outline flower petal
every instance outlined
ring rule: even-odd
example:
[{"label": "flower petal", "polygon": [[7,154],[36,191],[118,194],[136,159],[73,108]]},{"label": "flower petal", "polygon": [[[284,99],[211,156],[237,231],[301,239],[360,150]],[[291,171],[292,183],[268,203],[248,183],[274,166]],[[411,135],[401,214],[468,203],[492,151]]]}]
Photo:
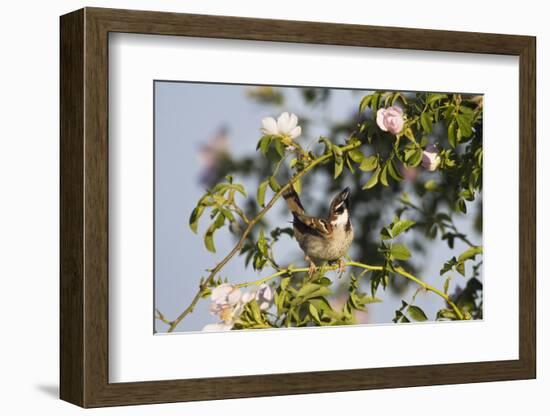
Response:
[{"label": "flower petal", "polygon": [[384,122],[386,109],[385,109],[382,108],[377,111],[376,122],[379,128],[384,131],[387,131],[387,129]]},{"label": "flower petal", "polygon": [[245,304],[249,302],[254,299],[255,299],[256,295],[256,292],[254,291],[249,291],[251,292],[247,292],[241,296],[241,302]]},{"label": "flower petal", "polygon": [[262,119],[262,127],[261,131],[266,135],[276,135],[278,134],[277,123],[274,118],[270,117],[267,117]]},{"label": "flower petal", "polygon": [[229,293],[227,297],[227,301],[229,305],[234,305],[238,303],[240,301],[242,294],[241,290],[238,288],[233,288],[233,290]]},{"label": "flower petal", "polygon": [[290,114],[289,126],[289,130],[290,130],[294,129],[297,125],[298,124],[298,120],[297,116],[293,113]]},{"label": "flower petal", "polygon": [[294,139],[300,136],[301,134],[301,126],[296,126],[298,127],[293,128],[289,133],[290,138],[293,139]]},{"label": "flower petal", "polygon": [[390,115],[394,116],[401,115],[399,116],[403,115],[403,111],[400,107],[396,106],[390,106],[392,107],[388,107],[386,110],[391,112]]},{"label": "flower petal", "polygon": [[289,132],[290,120],[290,116],[288,112],[284,112],[278,117],[277,121],[277,125],[278,133],[281,134],[286,134]]},{"label": "flower petal", "polygon": [[216,303],[225,303],[228,295],[233,291],[233,287],[229,284],[227,283],[223,283],[212,290],[211,297],[212,301]]}]

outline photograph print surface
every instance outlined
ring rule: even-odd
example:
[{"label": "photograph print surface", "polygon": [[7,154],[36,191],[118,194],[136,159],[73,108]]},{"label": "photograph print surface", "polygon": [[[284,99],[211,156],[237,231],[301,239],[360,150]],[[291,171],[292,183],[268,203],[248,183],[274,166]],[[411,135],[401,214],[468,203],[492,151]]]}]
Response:
[{"label": "photograph print surface", "polygon": [[155,326],[156,333],[263,329],[453,321],[483,319],[482,177],[483,155],[483,95],[451,92],[390,91],[163,81],[155,81],[154,177],[154,248]]}]

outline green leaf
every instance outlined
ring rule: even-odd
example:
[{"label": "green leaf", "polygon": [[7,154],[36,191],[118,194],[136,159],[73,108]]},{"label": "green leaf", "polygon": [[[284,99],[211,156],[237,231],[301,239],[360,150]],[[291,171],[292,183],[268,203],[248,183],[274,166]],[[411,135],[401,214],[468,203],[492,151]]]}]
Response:
[{"label": "green leaf", "polygon": [[264,135],[259,141],[257,146],[257,150],[259,149],[264,156],[267,154],[272,138],[272,136],[268,135]]},{"label": "green leaf", "polygon": [[438,311],[437,315],[437,319],[443,319],[456,320],[458,319],[455,312],[453,310],[449,309],[442,309]]},{"label": "green leaf", "polygon": [[391,230],[387,227],[383,227],[380,233],[381,239],[384,240],[392,239],[393,238],[393,234]]},{"label": "green leaf", "polygon": [[328,295],[332,292],[328,287],[321,285],[313,283],[307,283],[299,289],[296,295],[296,299],[292,302],[295,304],[301,300],[301,302],[305,301],[309,299]]},{"label": "green leaf", "polygon": [[447,130],[448,136],[448,141],[450,145],[452,148],[456,148],[457,142],[456,132],[457,130],[457,126],[455,121],[451,121],[451,122],[448,126],[448,132]]},{"label": "green leaf", "polygon": [[276,140],[275,143],[275,149],[281,158],[284,157],[285,153],[285,149],[283,144],[280,140]]},{"label": "green leaf", "polygon": [[421,148],[420,147],[416,147],[413,149],[409,149],[405,151],[405,159],[408,164],[415,167],[419,165],[422,159],[422,157],[423,153]]},{"label": "green leaf", "polygon": [[457,209],[463,213],[465,214],[467,213],[467,209],[466,205],[465,200],[461,198],[457,202]]},{"label": "green leaf", "polygon": [[320,323],[321,323],[321,320],[319,314],[317,310],[313,304],[309,303],[309,312],[315,322]]},{"label": "green leaf", "polygon": [[342,157],[341,156],[337,156],[334,160],[334,179],[338,178],[342,172],[343,170],[344,162]]},{"label": "green leaf", "polygon": [[300,194],[301,192],[302,187],[301,186],[301,181],[300,179],[293,181],[292,185],[297,194]]},{"label": "green leaf", "polygon": [[460,262],[460,260],[456,265],[455,267],[456,271],[462,275],[463,276],[465,276],[465,266],[464,262]]},{"label": "green leaf", "polygon": [[369,179],[362,188],[363,190],[369,189],[373,187],[378,183],[378,179],[381,171],[381,168],[378,166]]},{"label": "green leaf", "polygon": [[475,258],[476,255],[481,253],[484,251],[483,250],[482,246],[475,246],[469,248],[465,251],[458,257],[458,261],[464,261],[468,259]]},{"label": "green leaf", "polygon": [[352,174],[355,173],[355,170],[352,164],[352,162],[349,156],[349,154],[346,154],[345,159],[345,163],[348,168]]},{"label": "green leaf", "polygon": [[393,320],[393,322],[398,323],[409,323],[410,321],[403,313],[401,310],[396,310],[395,312],[395,316]]},{"label": "green leaf", "polygon": [[443,287],[443,290],[445,294],[448,294],[449,285],[452,278],[451,276],[448,276],[445,280]]},{"label": "green leaf", "polygon": [[198,205],[198,206],[194,208],[191,214],[189,221],[189,225],[193,232],[197,234],[198,222],[205,209],[205,205]]},{"label": "green leaf", "polygon": [[264,322],[264,320],[262,316],[261,311],[256,301],[252,301],[247,304],[248,308],[249,307],[253,317],[256,323],[260,323]]},{"label": "green leaf", "polygon": [[381,303],[382,299],[363,293],[361,294],[357,294],[356,297],[356,302],[361,306],[374,303]]},{"label": "green leaf", "polygon": [[265,204],[265,196],[267,187],[269,183],[269,179],[260,183],[257,190],[257,201],[259,205],[263,207]]},{"label": "green leaf", "polygon": [[274,176],[271,176],[268,181],[269,181],[269,185],[273,192],[278,192],[281,188],[281,187],[278,182],[275,178]]},{"label": "green leaf", "polygon": [[388,163],[386,163],[383,168],[380,175],[380,181],[383,186],[389,186],[388,179],[387,180],[388,167]]},{"label": "green leaf", "polygon": [[371,107],[374,110],[372,111],[376,111],[377,110],[379,105],[379,101],[381,94],[377,92],[377,93],[372,94]]},{"label": "green leaf", "polygon": [[361,113],[363,113],[369,105],[372,99],[372,95],[367,95],[363,97],[360,102],[359,111]]},{"label": "green leaf", "polygon": [[336,318],[338,315],[332,308],[330,304],[324,297],[322,297],[318,298],[310,299],[309,303],[314,306],[317,311],[321,313],[324,317]]},{"label": "green leaf", "polygon": [[426,134],[430,134],[432,131],[432,113],[427,111],[421,114],[421,119],[420,117],[421,124],[423,129]]},{"label": "green leaf", "polygon": [[446,98],[448,96],[445,94],[438,94],[430,93],[432,94],[428,94],[428,96],[427,103],[430,104],[439,100]]},{"label": "green leaf", "polygon": [[460,132],[463,137],[467,138],[471,136],[472,134],[472,126],[471,121],[468,117],[463,115],[464,114],[459,114],[456,119],[457,119],[458,127]]},{"label": "green leaf", "polygon": [[416,143],[416,139],[414,135],[414,133],[410,127],[408,128],[406,128],[404,132],[405,137],[407,137],[412,143]]},{"label": "green leaf", "polygon": [[417,306],[411,305],[410,304],[407,310],[407,311],[409,315],[413,320],[418,321],[425,321],[428,319],[426,315],[422,309]]},{"label": "green leaf", "polygon": [[217,228],[213,227],[214,224],[209,227],[209,228],[205,234],[204,241],[205,247],[206,247],[208,251],[215,253],[216,251],[213,238],[214,233],[216,229]]},{"label": "green leaf", "polygon": [[412,227],[416,222],[412,220],[408,220],[404,219],[406,220],[400,220],[396,222],[392,225],[391,232],[393,236],[394,237],[395,237],[405,231]]},{"label": "green leaf", "polygon": [[401,181],[403,178],[399,172],[397,167],[396,164],[395,159],[392,158],[388,164],[388,171],[391,177],[397,181]]},{"label": "green leaf", "polygon": [[234,190],[246,197],[247,195],[247,193],[243,185],[241,184],[230,184],[232,185],[227,185],[227,188],[230,189]]},{"label": "green leaf", "polygon": [[464,105],[462,105],[459,110],[463,115],[471,121],[473,121],[475,114],[474,110]]},{"label": "green leaf", "polygon": [[228,220],[231,222],[235,222],[235,218],[232,212],[229,210],[225,208],[221,208],[220,211],[223,216]]},{"label": "green leaf", "polygon": [[377,168],[379,164],[379,161],[377,156],[373,155],[370,156],[363,159],[362,160],[360,164],[359,169],[363,171],[371,171]]},{"label": "green leaf", "polygon": [[440,275],[442,275],[447,272],[452,270],[453,267],[456,266],[457,262],[456,257],[453,257],[453,258],[446,262],[443,267],[440,271]]},{"label": "green leaf", "polygon": [[356,163],[360,163],[363,161],[364,157],[363,153],[358,149],[352,149],[352,150],[348,152],[349,157]]},{"label": "green leaf", "polygon": [[411,257],[411,253],[410,252],[406,246],[402,244],[393,244],[390,250],[390,253],[393,257],[394,258],[398,260],[406,260],[410,258]]}]

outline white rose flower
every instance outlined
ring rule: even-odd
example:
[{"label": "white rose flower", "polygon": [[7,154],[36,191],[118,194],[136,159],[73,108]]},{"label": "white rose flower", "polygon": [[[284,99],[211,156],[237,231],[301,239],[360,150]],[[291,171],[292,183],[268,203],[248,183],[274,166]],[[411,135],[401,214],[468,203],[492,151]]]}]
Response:
[{"label": "white rose flower", "polygon": [[283,112],[276,120],[272,117],[267,117],[262,119],[262,126],[261,130],[264,135],[270,135],[286,137],[291,139],[295,139],[301,135],[301,128],[298,124],[298,118],[294,113]]},{"label": "white rose flower", "polygon": [[272,305],[274,300],[274,294],[272,288],[268,285],[264,283],[259,286],[256,294],[255,298],[259,306],[260,310],[265,311],[269,309]]},{"label": "white rose flower", "polygon": [[211,313],[215,314],[219,314],[225,309],[229,308],[231,309],[240,303],[242,293],[240,289],[233,286],[228,283],[225,283],[218,286],[212,290],[211,296],[212,304],[210,305],[210,309]]},{"label": "white rose flower", "polygon": [[254,290],[247,292],[241,297],[241,301],[244,305],[245,304],[255,299],[256,295],[256,291]]}]

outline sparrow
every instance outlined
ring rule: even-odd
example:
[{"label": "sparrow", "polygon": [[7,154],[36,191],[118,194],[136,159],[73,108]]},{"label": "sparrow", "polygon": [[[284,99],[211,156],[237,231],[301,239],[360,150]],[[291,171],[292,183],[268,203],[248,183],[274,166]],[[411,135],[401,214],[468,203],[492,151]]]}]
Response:
[{"label": "sparrow", "polygon": [[293,216],[293,224],[294,236],[305,255],[305,259],[309,264],[309,275],[315,274],[316,265],[325,262],[333,262],[338,261],[340,272],[343,273],[345,267],[342,258],[347,252],[353,240],[354,233],[350,218],[350,190],[348,186],[335,196],[331,201],[327,218],[316,218],[307,215],[298,195],[291,186],[282,194]]}]

